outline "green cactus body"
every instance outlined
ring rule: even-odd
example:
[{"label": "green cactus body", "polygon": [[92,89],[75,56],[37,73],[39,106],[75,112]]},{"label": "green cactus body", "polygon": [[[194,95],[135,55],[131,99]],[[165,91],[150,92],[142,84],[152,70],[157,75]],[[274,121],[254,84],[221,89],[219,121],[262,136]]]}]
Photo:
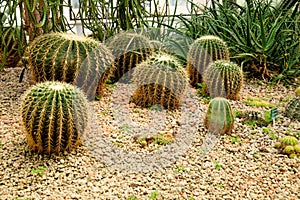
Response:
[{"label": "green cactus body", "polygon": [[25,129],[25,132],[29,147],[33,151],[40,154],[49,154],[53,153],[58,154],[65,151],[69,151],[77,146],[81,143],[81,139],[87,126],[87,99],[81,90],[74,86],[67,83],[45,81],[47,82],[40,83],[27,90],[24,96],[21,106],[21,113],[23,125]]},{"label": "green cactus body", "polygon": [[204,121],[205,128],[214,133],[218,133],[222,135],[230,133],[233,128],[234,122],[234,118],[231,107],[228,101],[224,98],[220,97],[215,97],[217,98],[212,99],[209,104],[208,109],[205,116]]},{"label": "green cactus body", "polygon": [[116,68],[113,75],[114,81],[118,81],[122,76],[135,67],[140,63],[148,58],[152,54],[153,50],[152,46],[149,39],[144,36],[135,33],[126,32],[118,34],[114,37],[108,42],[108,46],[112,51],[112,52],[115,57],[115,64]]},{"label": "green cactus body", "polygon": [[298,141],[296,137],[292,136],[286,136],[284,137],[279,139],[279,140],[282,144],[283,147],[288,146],[294,146],[298,144]]},{"label": "green cactus body", "polygon": [[18,51],[18,46],[22,44],[16,39],[17,38],[13,36],[16,35],[14,32],[20,31],[13,27],[4,27],[4,29],[3,33],[0,37],[0,65],[2,61],[3,58],[4,60],[4,55],[6,56],[5,65],[5,66],[10,67],[16,67],[19,61],[20,61],[20,57]]},{"label": "green cactus body", "polygon": [[32,75],[33,82],[54,81],[61,81],[77,85],[79,87],[89,96],[95,96],[96,88],[98,93],[102,92],[103,87],[111,74],[113,69],[112,65],[114,58],[110,50],[94,39],[78,35],[65,33],[50,33],[39,36],[31,42],[25,53]]},{"label": "green cactus body", "polygon": [[207,91],[212,98],[220,96],[223,97],[227,97],[225,98],[233,100],[237,100],[240,98],[239,95],[243,85],[243,74],[241,69],[239,66],[232,62],[223,60],[219,60],[210,64],[208,68],[206,70],[204,74],[204,80]]},{"label": "green cactus body", "polygon": [[161,52],[159,52],[149,57],[147,61],[143,62],[137,66],[134,70],[133,77],[134,82],[138,87],[135,91],[133,95],[133,102],[137,105],[144,107],[148,107],[153,105],[158,104],[170,110],[179,108],[181,104],[182,95],[184,95],[187,85],[187,76],[181,64],[177,59],[177,58],[169,54]]},{"label": "green cactus body", "polygon": [[299,121],[300,121],[300,97],[296,97],[294,98],[289,102],[287,104],[285,111],[285,116],[291,119],[295,119]]},{"label": "green cactus body", "polygon": [[299,154],[300,156],[300,145],[298,144],[294,146],[295,153]]},{"label": "green cactus body", "polygon": [[191,46],[188,53],[187,64],[187,69],[189,76],[191,85],[196,87],[197,83],[202,83],[202,78],[206,69],[208,66],[212,61],[221,60],[229,60],[229,51],[225,42],[220,38],[216,36],[208,35],[207,36],[203,36],[195,40],[193,44]]},{"label": "green cactus body", "polygon": [[292,146],[286,146],[283,151],[283,153],[289,155],[294,153],[294,147]]},{"label": "green cactus body", "polygon": [[300,97],[300,86],[296,88],[295,93],[296,97]]}]

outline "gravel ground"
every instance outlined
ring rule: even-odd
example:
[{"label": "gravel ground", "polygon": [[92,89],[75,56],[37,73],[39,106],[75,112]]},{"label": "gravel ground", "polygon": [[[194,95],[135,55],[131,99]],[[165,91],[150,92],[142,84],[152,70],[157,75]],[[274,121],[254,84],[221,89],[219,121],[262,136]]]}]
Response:
[{"label": "gravel ground", "polygon": [[[291,199],[300,199],[300,158],[289,159],[286,155],[279,154],[273,147],[276,138],[286,135],[294,135],[300,138],[300,123],[296,121],[291,121],[282,115],[286,102],[292,98],[295,86],[285,87],[280,84],[269,86],[263,82],[254,80],[248,81],[241,94],[242,99],[238,101],[230,101],[233,110],[255,110],[263,112],[263,108],[256,108],[246,105],[244,101],[248,97],[264,97],[279,108],[279,115],[275,124],[269,124],[267,128],[248,125],[237,119],[232,134],[228,136],[218,136],[210,135],[203,127],[203,118],[207,105],[202,97],[197,96],[195,90],[190,90],[187,98],[181,111],[171,112],[161,111],[157,108],[151,109],[141,109],[132,104],[119,104],[125,102],[128,97],[120,95],[126,86],[120,84],[116,86],[107,88],[106,93],[100,100],[92,103],[91,108],[92,128],[98,127],[87,133],[85,139],[85,145],[68,154],[57,156],[46,157],[31,154],[28,149],[23,131],[20,122],[19,107],[22,93],[29,87],[28,73],[22,83],[18,83],[18,77],[21,71],[20,67],[1,72],[0,117],[0,199],[133,199]],[[150,140],[148,145],[142,145],[137,140],[142,137],[150,138],[155,133],[166,133],[174,142],[165,146]],[[201,150],[212,147],[209,152],[205,153]]]}]

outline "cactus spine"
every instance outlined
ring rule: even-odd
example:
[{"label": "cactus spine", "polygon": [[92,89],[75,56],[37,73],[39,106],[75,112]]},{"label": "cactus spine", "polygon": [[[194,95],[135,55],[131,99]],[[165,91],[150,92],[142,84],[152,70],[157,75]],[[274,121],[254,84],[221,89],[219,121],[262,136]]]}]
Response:
[{"label": "cactus spine", "polygon": [[224,98],[220,97],[216,97],[210,101],[204,120],[204,124],[207,129],[211,132],[216,133],[218,133],[222,135],[230,133],[233,128],[234,122],[234,118],[231,107],[228,101]]},{"label": "cactus spine", "polygon": [[208,35],[199,38],[194,41],[190,48],[188,53],[187,64],[187,70],[189,75],[190,81],[191,86],[196,86],[197,84],[202,82],[202,78],[205,71],[208,66],[212,61],[221,60],[229,60],[229,51],[226,43],[220,38],[216,36]]},{"label": "cactus spine", "polygon": [[287,103],[285,110],[285,116],[291,119],[295,119],[300,121],[300,97],[296,97],[291,100],[291,101]]},{"label": "cactus spine", "polygon": [[210,64],[206,70],[204,76],[204,80],[207,91],[212,98],[220,96],[225,97],[228,99],[234,100],[238,100],[240,98],[239,95],[243,85],[243,74],[241,68],[233,62],[221,60],[219,60]]},{"label": "cactus spine", "polygon": [[136,67],[133,74],[133,79],[138,87],[133,95],[133,102],[138,105],[142,107],[146,107],[158,104],[170,110],[175,109],[179,107],[181,103],[181,99],[186,89],[187,83],[187,76],[182,66],[176,57],[163,52],[159,52],[149,57],[147,61],[143,62]]},{"label": "cactus spine", "polygon": [[115,57],[115,64],[116,68],[113,74],[114,81],[118,81],[122,76],[135,67],[140,63],[148,58],[152,54],[153,50],[152,46],[149,39],[144,36],[135,33],[125,32],[116,35],[108,42],[108,46],[112,51],[112,52]]},{"label": "cactus spine", "polygon": [[94,96],[96,88],[98,88],[97,92],[100,93],[107,80],[111,74],[113,69],[111,65],[114,59],[109,49],[94,39],[78,35],[65,33],[50,33],[39,36],[31,42],[25,53],[32,74],[33,82],[54,81],[61,81],[73,84],[75,84],[88,94],[88,96]]},{"label": "cactus spine", "polygon": [[53,153],[58,154],[65,151],[69,151],[77,146],[81,143],[81,138],[87,126],[87,99],[80,89],[67,83],[45,81],[47,82],[40,83],[27,90],[24,96],[21,106],[21,114],[26,136],[30,149],[35,152],[41,154],[49,154]]}]

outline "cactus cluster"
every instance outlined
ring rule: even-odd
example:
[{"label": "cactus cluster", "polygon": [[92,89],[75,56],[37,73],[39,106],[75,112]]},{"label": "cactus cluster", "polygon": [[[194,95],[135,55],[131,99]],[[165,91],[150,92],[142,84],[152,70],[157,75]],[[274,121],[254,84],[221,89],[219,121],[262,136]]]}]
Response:
[{"label": "cactus cluster", "polygon": [[153,55],[149,57],[146,61],[139,64],[135,69],[133,75],[133,80],[137,87],[132,97],[132,101],[137,105],[143,107],[148,107],[153,105],[158,104],[170,110],[179,108],[181,104],[182,96],[185,92],[187,85],[187,76],[181,64],[176,57],[166,53],[162,52],[158,52]]},{"label": "cactus cluster", "polygon": [[[149,39],[139,34],[135,33],[127,32],[118,34],[114,37],[108,42],[108,46],[112,51],[113,55],[115,56],[115,60],[114,65],[117,67],[114,71],[113,76],[114,81],[118,81],[124,75],[143,61],[144,61],[152,54],[153,50],[152,46]],[[130,78],[130,74],[128,74]]]},{"label": "cactus cluster", "polygon": [[203,81],[202,79],[203,75],[204,74],[206,69],[211,62],[218,60],[229,60],[229,51],[226,43],[220,38],[216,36],[208,35],[199,38],[194,41],[189,50],[187,60],[187,66],[186,68],[188,72],[190,80],[190,85],[195,86]]},{"label": "cactus cluster", "polygon": [[280,152],[287,155],[291,158],[293,158],[297,156],[300,156],[300,145],[298,143],[298,139],[293,136],[286,136],[282,138],[279,138],[278,142],[275,143],[274,147],[278,149],[279,149]]},{"label": "cactus cluster", "polygon": [[214,97],[210,102],[208,106],[208,109],[205,116],[204,121],[205,128],[209,130],[210,132],[214,133],[218,133],[222,135],[230,133],[232,131],[234,123],[234,118],[231,107],[227,99],[226,99],[222,97]]},{"label": "cactus cluster", "polygon": [[224,60],[218,60],[216,61],[211,63],[205,71],[204,76],[204,80],[206,89],[209,94],[212,98],[217,97],[224,97],[228,99],[234,100],[238,100],[240,98],[239,95],[243,85],[243,74],[241,68],[236,64],[232,62]]},{"label": "cactus cluster", "polygon": [[285,110],[285,116],[291,119],[294,119],[300,121],[300,97],[294,97],[292,100],[287,103]]},{"label": "cactus cluster", "polygon": [[113,69],[111,65],[114,59],[109,49],[94,39],[79,35],[64,33],[50,33],[48,34],[44,34],[34,39],[30,44],[26,50],[25,55],[28,61],[29,67],[31,71],[33,81],[37,83],[45,81],[61,81],[77,85],[85,91],[89,97],[91,96],[95,96],[96,88],[98,93],[100,93],[104,85],[111,74]]},{"label": "cactus cluster", "polygon": [[48,81],[37,84],[26,91],[21,106],[21,115],[29,147],[34,152],[41,154],[60,154],[61,152],[68,151],[77,146],[81,143],[81,138],[85,131],[87,124],[87,100],[83,92],[78,88],[67,83],[52,81]]}]

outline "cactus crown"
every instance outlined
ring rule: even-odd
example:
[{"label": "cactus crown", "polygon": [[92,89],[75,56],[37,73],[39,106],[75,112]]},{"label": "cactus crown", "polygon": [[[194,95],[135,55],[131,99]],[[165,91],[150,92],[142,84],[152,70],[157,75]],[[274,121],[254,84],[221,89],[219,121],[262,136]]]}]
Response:
[{"label": "cactus crown", "polygon": [[21,105],[21,114],[28,144],[32,151],[39,153],[49,154],[53,153],[58,154],[65,151],[69,151],[73,148],[80,144],[82,135],[86,129],[87,123],[87,100],[84,94],[76,87],[66,83],[56,82],[51,82],[47,81],[47,82],[40,83],[27,90]]},{"label": "cactus crown", "polygon": [[197,83],[201,83],[202,81],[202,77],[205,71],[208,66],[212,61],[221,60],[229,60],[229,51],[226,43],[220,38],[216,36],[208,35],[196,39],[189,49],[187,63],[187,69],[190,79],[191,85],[195,86]]},{"label": "cactus crown", "polygon": [[300,97],[296,97],[294,98],[290,101],[287,103],[285,111],[285,116],[291,119],[295,119],[300,121]]},{"label": "cactus crown", "polygon": [[204,76],[204,81],[208,91],[207,91],[210,95],[212,98],[220,96],[225,97],[229,99],[235,100],[239,99],[239,94],[242,88],[243,82],[243,74],[241,69],[239,66],[232,62],[223,60],[219,60],[210,64],[208,68],[206,70]]},{"label": "cactus crown", "polygon": [[133,74],[133,79],[138,87],[133,96],[133,102],[142,107],[147,107],[152,105],[159,104],[163,106],[168,109],[175,109],[179,107],[181,101],[181,97],[184,93],[186,89],[187,83],[187,78],[182,66],[175,56],[170,55],[162,52],[158,52],[149,58],[147,61],[143,62],[136,67]]},{"label": "cactus crown", "polygon": [[[32,73],[33,82],[54,81],[61,81],[73,84],[75,84],[80,87],[86,92],[88,96],[95,96],[96,87],[102,88],[109,76],[110,76],[113,69],[111,65],[114,58],[109,50],[105,46],[94,39],[78,35],[65,33],[48,33],[40,36],[33,40],[24,54],[28,57],[29,67]],[[89,86],[93,86],[92,90]]]},{"label": "cactus crown", "polygon": [[230,133],[233,127],[234,123],[234,118],[231,107],[228,101],[224,98],[220,97],[216,97],[210,101],[207,112],[204,119],[204,123],[206,128],[210,131],[214,133],[219,133],[222,135],[228,133]]}]

